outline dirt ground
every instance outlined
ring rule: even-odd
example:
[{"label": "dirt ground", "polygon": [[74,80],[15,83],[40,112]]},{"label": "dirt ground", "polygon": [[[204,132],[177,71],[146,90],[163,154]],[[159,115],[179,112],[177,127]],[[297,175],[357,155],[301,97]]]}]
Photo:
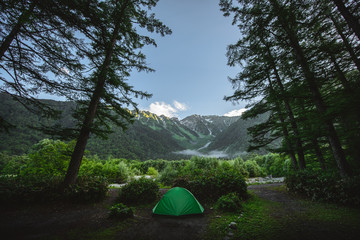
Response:
[{"label": "dirt ground", "polygon": [[[116,201],[118,189],[110,189],[109,195],[104,202],[97,204],[84,205],[64,204],[35,205],[27,206],[0,206],[0,239],[87,239],[87,235],[93,238],[89,233],[108,228],[115,228],[120,224],[118,220],[108,218],[109,208]],[[115,239],[160,239],[185,240],[196,239],[207,224],[208,210],[203,216],[180,217],[181,218],[167,217],[153,217],[151,207],[144,207],[136,211],[134,219],[125,230],[115,233]],[[162,188],[160,194],[164,194],[167,190]],[[102,237],[96,238],[95,239],[102,239]]]},{"label": "dirt ground", "polygon": [[[19,207],[3,206],[0,207],[0,239],[122,239],[133,240],[149,239],[160,240],[164,239],[179,240],[183,240],[199,239],[199,237],[206,227],[211,215],[211,210],[205,208],[205,214],[201,216],[182,217],[178,218],[170,217],[156,217],[152,216],[151,206],[144,207],[137,210],[134,218],[123,228],[119,228],[119,220],[108,219],[109,207],[115,202],[118,190],[116,189],[111,189],[107,198],[102,203],[86,205],[62,204],[56,204],[24,206]],[[325,225],[312,222],[305,222],[295,220],[299,222],[289,222],[287,233],[291,233],[291,239],[358,239],[347,233],[348,229],[342,227],[341,223],[332,225]],[[291,217],[307,210],[307,206],[297,199],[284,192],[273,189],[282,186],[281,182],[276,184],[256,185],[249,186],[248,189],[260,197],[275,202],[281,203],[281,207],[273,213],[275,218]],[[115,229],[108,235],[96,235],[95,233],[107,230],[108,229]],[[360,227],[351,233],[360,236]],[[164,194],[168,190],[162,189],[160,194]]]}]

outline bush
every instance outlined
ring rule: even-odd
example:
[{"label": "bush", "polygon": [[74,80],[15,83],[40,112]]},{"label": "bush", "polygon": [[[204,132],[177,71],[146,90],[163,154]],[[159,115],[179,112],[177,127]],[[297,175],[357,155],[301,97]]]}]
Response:
[{"label": "bush", "polygon": [[149,176],[157,177],[158,173],[158,171],[153,167],[149,167],[147,173],[146,171],[146,175],[151,175]]},{"label": "bush", "polygon": [[4,203],[42,203],[52,201],[69,201],[81,203],[96,202],[105,198],[108,191],[107,184],[103,179],[97,178],[78,178],[76,184],[67,189],[63,192],[60,191],[63,178],[58,176],[50,177],[25,177],[19,176],[15,177],[9,176],[1,176],[0,187],[0,201]]},{"label": "bush", "polygon": [[121,203],[120,203],[113,205],[110,209],[109,217],[115,218],[124,219],[129,218],[134,216],[133,211],[134,210],[130,207],[127,207],[127,206]]},{"label": "bush", "polygon": [[28,155],[29,160],[27,162],[25,166],[21,169],[20,174],[23,176],[37,176],[43,177],[60,176],[64,176],[66,172],[70,160],[74,145],[74,141],[68,144],[58,140],[42,139],[39,143],[34,145],[31,151]]},{"label": "bush", "polygon": [[133,181],[131,182],[127,185],[122,188],[121,189],[119,193],[119,202],[126,204],[143,204],[150,203],[156,200],[158,196],[159,192],[159,187],[157,183],[151,179],[147,179],[143,177],[138,180]]},{"label": "bush", "polygon": [[244,161],[239,157],[235,159],[234,162],[233,166],[234,170],[238,171],[242,176],[247,178],[248,176],[249,178],[249,173],[246,168]]},{"label": "bush", "polygon": [[83,203],[92,202],[97,202],[101,201],[105,198],[108,191],[108,183],[105,178],[97,177],[87,177],[83,176],[85,177],[78,177],[76,183],[65,190],[65,198],[73,202]]},{"label": "bush", "polygon": [[295,194],[302,195],[307,197],[314,201],[324,201],[344,204],[349,205],[360,206],[360,176],[356,176],[347,178],[341,178],[336,172],[328,171],[312,171],[306,170],[304,171],[300,171],[293,173],[288,174],[285,179],[286,186],[289,191]]},{"label": "bush", "polygon": [[218,200],[215,206],[216,208],[217,209],[228,212],[235,212],[240,210],[242,206],[241,207],[241,202],[237,194],[233,192],[226,195],[221,196]]},{"label": "bush", "polygon": [[178,186],[186,188],[192,192],[199,200],[204,201],[212,202],[217,201],[220,196],[225,195],[232,192],[236,192],[240,198],[247,198],[247,186],[243,177],[239,172],[233,170],[225,171],[218,169],[219,170],[208,171],[201,175],[194,176],[193,175],[194,179],[185,178],[181,178],[175,181]]},{"label": "bush", "polygon": [[249,177],[257,177],[264,176],[265,174],[262,168],[259,166],[255,160],[247,160],[245,163],[245,165],[246,169],[249,174]]},{"label": "bush", "polygon": [[[8,175],[19,175],[22,168],[25,166],[29,159],[28,158],[26,155],[21,155],[23,156],[7,156],[6,160],[6,163],[4,163],[3,167],[1,170],[1,174]],[[0,157],[2,157],[6,156],[5,154],[1,154]]]},{"label": "bush", "polygon": [[165,185],[170,186],[168,185],[172,185],[174,181],[177,177],[178,176],[178,172],[169,165],[160,173],[159,177],[159,181]]}]

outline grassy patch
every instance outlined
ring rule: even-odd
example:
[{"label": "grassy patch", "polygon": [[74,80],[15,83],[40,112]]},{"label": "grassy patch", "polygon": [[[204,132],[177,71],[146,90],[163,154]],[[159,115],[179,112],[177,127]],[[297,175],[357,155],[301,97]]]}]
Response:
[{"label": "grassy patch", "polygon": [[230,231],[229,226],[229,222],[236,222],[238,227],[233,231],[235,238],[238,236],[242,239],[272,239],[275,237],[276,229],[276,222],[270,215],[270,213],[274,207],[278,207],[276,203],[271,202],[263,200],[251,194],[251,198],[243,204],[243,209],[242,213],[235,214],[231,213],[215,213],[211,218],[205,238],[210,240],[215,239],[223,239],[228,233]]},{"label": "grassy patch", "polygon": [[[226,213],[214,212],[210,218],[210,222],[204,235],[204,239],[210,240],[223,239],[228,235],[229,239],[261,239],[266,240],[275,239],[279,240],[284,239],[328,239],[357,239],[360,234],[360,209],[355,209],[337,206],[332,204],[317,203],[299,200],[292,204],[275,202],[262,199],[251,193],[251,198],[247,201],[243,203],[243,210],[241,214],[237,213]],[[229,227],[230,222],[236,222],[238,227],[232,231]],[[272,190],[285,191],[283,187],[276,187]]]}]

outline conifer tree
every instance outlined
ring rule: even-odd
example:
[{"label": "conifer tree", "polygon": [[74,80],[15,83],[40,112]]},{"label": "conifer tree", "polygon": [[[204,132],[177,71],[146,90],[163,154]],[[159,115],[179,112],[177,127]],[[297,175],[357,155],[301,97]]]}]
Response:
[{"label": "conifer tree", "polygon": [[156,5],[156,0],[112,0],[110,1],[100,2],[96,9],[97,13],[90,17],[90,21],[99,22],[98,26],[87,29],[86,35],[94,36],[92,40],[93,50],[89,54],[94,70],[89,77],[83,80],[83,83],[88,85],[89,90],[88,93],[81,103],[85,106],[79,111],[77,116],[79,120],[79,133],[75,147],[64,182],[64,188],[75,182],[88,139],[91,133],[102,131],[106,133],[108,129],[108,123],[112,122],[120,126],[125,127],[126,123],[134,117],[125,107],[131,105],[136,109],[136,104],[131,98],[131,96],[140,97],[151,97],[148,93],[135,90],[125,82],[133,69],[140,71],[154,71],[145,64],[145,56],[138,50],[147,44],[155,44],[154,40],[146,36],[140,35],[137,31],[135,25],[146,29],[151,32],[155,31],[163,36],[172,33],[170,29],[157,20],[153,14],[148,14],[144,8],[150,9]]}]

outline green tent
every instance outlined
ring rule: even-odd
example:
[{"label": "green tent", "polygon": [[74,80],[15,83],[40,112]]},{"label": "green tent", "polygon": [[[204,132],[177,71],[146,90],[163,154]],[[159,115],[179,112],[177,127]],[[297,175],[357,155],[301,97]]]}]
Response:
[{"label": "green tent", "polygon": [[179,216],[183,215],[196,214],[200,214],[204,212],[204,208],[201,205],[196,199],[191,192],[184,188],[176,187],[169,190],[161,199],[153,209],[153,214],[166,215]]}]

